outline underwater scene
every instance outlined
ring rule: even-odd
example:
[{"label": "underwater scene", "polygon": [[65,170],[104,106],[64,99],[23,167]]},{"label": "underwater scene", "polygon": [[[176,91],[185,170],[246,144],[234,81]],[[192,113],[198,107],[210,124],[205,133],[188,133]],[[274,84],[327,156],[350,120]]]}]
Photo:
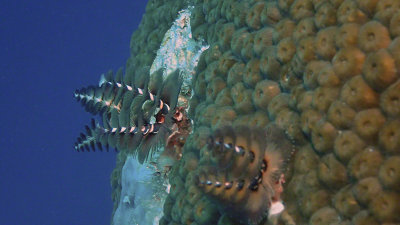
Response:
[{"label": "underwater scene", "polygon": [[130,56],[118,71],[106,71],[84,87],[76,87],[74,97],[93,117],[77,136],[74,147],[78,154],[91,154],[95,151],[116,151],[116,166],[111,175],[113,209],[111,225],[147,224],[176,225],[284,225],[306,224],[317,225],[357,225],[400,224],[400,0],[149,0],[138,29],[132,33],[130,44]]}]

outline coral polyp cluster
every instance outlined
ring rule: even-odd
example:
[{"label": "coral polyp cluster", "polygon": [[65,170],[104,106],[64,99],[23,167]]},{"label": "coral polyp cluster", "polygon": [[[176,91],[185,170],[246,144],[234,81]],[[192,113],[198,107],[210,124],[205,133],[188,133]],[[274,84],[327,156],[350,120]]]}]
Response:
[{"label": "coral polyp cluster", "polygon": [[[199,137],[197,127],[207,127],[212,132],[230,124],[258,127],[264,129],[271,123],[275,124],[292,138],[298,150],[294,156],[293,169],[285,177],[284,191],[281,196],[286,208],[276,223],[281,224],[330,224],[334,223],[371,224],[398,223],[399,208],[394,205],[395,199],[400,195],[397,189],[387,181],[385,162],[390,162],[398,156],[397,126],[399,118],[399,38],[397,30],[399,5],[397,1],[363,1],[353,0],[335,1],[327,0],[317,1],[305,0],[283,1],[264,0],[240,1],[205,1],[197,0],[195,4],[197,18],[203,16],[207,29],[201,24],[191,26],[195,33],[203,36],[211,47],[201,56],[194,80],[193,87],[197,108],[193,111],[194,129],[193,137]],[[205,195],[218,205],[243,206],[247,201],[236,204],[222,200],[222,193],[214,194],[216,180],[223,185],[224,179],[210,176],[214,189]],[[239,224],[240,218],[230,215],[231,210],[219,207],[220,221],[234,221],[233,224]],[[204,84],[216,82],[222,98],[215,98],[213,93],[203,90]],[[228,55],[231,62],[220,72],[214,65]],[[199,161],[214,156],[200,145]],[[229,38],[221,38],[219,31],[229,25],[230,46],[227,42]],[[381,196],[366,201],[367,190],[373,190]],[[217,174],[225,170],[215,165],[206,174]],[[201,144],[189,137],[185,145]],[[361,195],[361,185],[372,185]],[[397,177],[398,171],[392,166],[393,178]],[[185,186],[190,180],[182,176]]]},{"label": "coral polyp cluster", "polygon": [[[196,68],[191,67],[191,81],[187,83],[191,94],[187,111],[193,130],[186,138],[169,138],[170,143],[178,143],[180,158],[173,166],[169,174],[170,192],[164,204],[164,215],[159,224],[390,224],[400,223],[399,191],[400,119],[400,2],[396,0],[252,0],[245,1],[223,0],[159,1],[151,0],[138,30],[131,36],[131,56],[127,63],[127,73],[137,75],[144,69],[149,68],[157,57],[156,53],[163,42],[163,37],[182,9],[191,8],[190,25],[195,43],[207,43],[210,47],[201,54]],[[296,150],[291,161],[287,161],[288,153],[282,138],[268,138],[269,127],[274,127],[292,140]],[[119,155],[119,161],[112,177],[113,200],[120,199],[120,172],[126,155]],[[105,120],[113,123],[115,112],[127,110],[115,101],[107,108],[112,116]],[[276,211],[272,206],[277,199],[284,205],[284,210],[273,217],[266,216]],[[89,147],[94,138],[79,142],[79,147]],[[86,104],[88,111],[98,111],[99,104]],[[146,113],[150,102],[140,105]],[[86,129],[93,133],[95,125]],[[280,182],[282,173],[286,182]],[[118,122],[123,121],[123,117],[118,117]]]}]

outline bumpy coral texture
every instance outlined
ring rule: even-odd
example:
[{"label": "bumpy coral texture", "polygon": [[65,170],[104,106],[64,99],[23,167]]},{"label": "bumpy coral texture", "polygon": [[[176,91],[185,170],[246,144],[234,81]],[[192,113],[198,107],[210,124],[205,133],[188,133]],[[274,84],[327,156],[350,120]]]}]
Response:
[{"label": "bumpy coral texture", "polygon": [[[319,224],[391,224],[400,222],[399,158],[400,152],[400,82],[399,77],[400,63],[399,0],[250,0],[246,1],[224,0],[192,0],[194,7],[192,25],[194,39],[202,36],[211,47],[202,54],[192,86],[197,107],[189,112],[194,122],[194,131],[186,142],[182,160],[174,167],[170,176],[171,192],[164,206],[164,217],[159,224],[239,224],[223,207],[219,207],[195,185],[196,164],[209,160],[212,156],[206,149],[206,140],[212,131],[228,124],[250,125],[264,128],[272,121],[295,140],[297,152],[288,171],[282,196],[286,209],[279,217],[259,224]],[[139,31],[133,34],[131,47],[133,56],[128,60],[128,68],[138,68],[149,66],[160,41],[177,11],[183,7],[182,1],[150,1]],[[113,179],[114,190],[118,185],[117,180]]]}]

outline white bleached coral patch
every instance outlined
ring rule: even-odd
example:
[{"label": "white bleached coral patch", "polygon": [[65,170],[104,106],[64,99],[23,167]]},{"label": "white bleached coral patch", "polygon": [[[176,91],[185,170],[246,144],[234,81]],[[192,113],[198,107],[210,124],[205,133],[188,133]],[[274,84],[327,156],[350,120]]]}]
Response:
[{"label": "white bleached coral patch", "polygon": [[145,224],[154,225],[158,224],[163,214],[162,208],[167,194],[165,190],[166,186],[162,185],[159,177],[153,176],[154,170],[147,164],[140,164],[135,157],[129,155],[126,160],[122,170],[121,183],[122,189],[119,203],[114,215],[112,224],[115,225],[140,224]]},{"label": "white bleached coral patch", "polygon": [[181,70],[183,81],[182,92],[188,91],[189,87],[190,81],[195,71],[194,70],[198,63],[200,56],[209,46],[202,41],[196,42],[192,37],[190,22],[191,11],[195,7],[191,6],[186,9],[180,11],[178,17],[164,36],[160,48],[157,52],[157,55],[150,69],[150,75],[159,69],[163,69],[163,75],[164,79],[172,72],[177,69]]},{"label": "white bleached coral patch", "polygon": [[[170,188],[169,184],[164,181],[161,177],[154,177],[152,174],[157,171],[146,163],[142,165],[131,154],[126,160],[122,170],[121,183],[122,189],[119,203],[114,215],[112,225],[139,224],[158,224],[159,221],[163,214],[163,207],[164,201]],[[159,50],[150,70],[150,75],[162,68],[164,79],[175,70],[179,69],[183,80],[182,93],[189,93],[191,80],[195,72],[195,67],[197,66],[200,56],[209,46],[202,41],[196,42],[192,37],[190,22],[191,11],[195,8],[191,6],[186,9],[180,11],[178,17],[169,30],[165,34]],[[107,81],[103,76],[100,81],[100,85]],[[158,159],[160,155],[155,155],[153,159]],[[163,152],[161,150],[156,152]]]}]

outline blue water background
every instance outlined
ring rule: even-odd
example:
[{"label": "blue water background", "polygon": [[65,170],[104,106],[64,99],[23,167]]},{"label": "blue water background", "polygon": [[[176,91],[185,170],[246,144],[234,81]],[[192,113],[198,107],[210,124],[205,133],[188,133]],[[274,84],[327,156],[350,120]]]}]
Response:
[{"label": "blue water background", "polygon": [[76,153],[73,149],[75,139],[92,117],[73,99],[72,93],[77,88],[97,83],[101,73],[124,66],[129,54],[129,42],[131,34],[137,27],[144,12],[146,0],[127,0],[105,1],[101,0],[25,1],[2,0],[0,6],[0,120],[1,124],[0,141],[0,225],[101,225],[110,223],[112,208],[110,180],[110,174],[115,165],[115,152]]}]

